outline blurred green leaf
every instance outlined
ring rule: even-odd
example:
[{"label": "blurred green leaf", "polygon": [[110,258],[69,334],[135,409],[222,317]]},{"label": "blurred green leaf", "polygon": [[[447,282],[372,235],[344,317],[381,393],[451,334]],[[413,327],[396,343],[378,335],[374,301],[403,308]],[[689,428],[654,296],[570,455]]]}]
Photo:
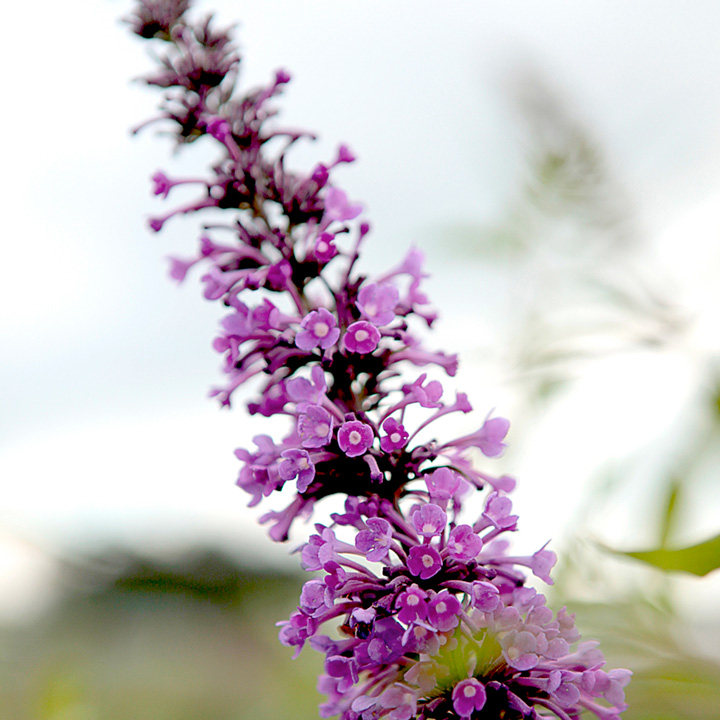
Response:
[{"label": "blurred green leaf", "polygon": [[677,512],[678,499],[682,483],[678,478],[672,478],[669,483],[668,487],[667,498],[661,519],[660,530],[660,547],[664,549],[667,548],[668,541],[677,522]]},{"label": "blurred green leaf", "polygon": [[664,548],[660,548],[648,551],[621,551],[610,548],[605,548],[616,554],[628,556],[665,571],[682,571],[696,575],[703,576],[720,567],[720,534],[708,540],[692,546],[672,550]]}]

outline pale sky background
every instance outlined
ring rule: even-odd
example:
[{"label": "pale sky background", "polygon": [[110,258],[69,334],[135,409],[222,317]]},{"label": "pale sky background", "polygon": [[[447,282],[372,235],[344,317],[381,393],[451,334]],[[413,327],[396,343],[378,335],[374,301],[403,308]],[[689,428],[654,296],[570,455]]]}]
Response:
[{"label": "pale sky background", "polygon": [[[362,2],[266,0],[254,2],[198,2],[201,11],[216,10],[222,23],[240,22],[245,87],[265,81],[276,67],[287,67],[295,78],[282,102],[283,123],[318,131],[322,140],[296,154],[298,166],[331,156],[338,143],[346,140],[360,160],[337,174],[352,198],[363,201],[374,228],[363,267],[380,270],[395,262],[413,242],[428,255],[429,294],[442,313],[436,342],[460,353],[464,368],[453,385],[471,395],[478,425],[491,408],[513,420],[511,468],[519,480],[516,502],[523,522],[518,546],[531,551],[552,537],[558,546],[602,464],[645,455],[661,463],[685,442],[700,375],[719,347],[717,276],[720,184],[720,4],[708,1],[564,2]],[[273,546],[256,526],[257,509],[246,511],[244,494],[233,486],[239,466],[231,451],[272,426],[263,420],[248,421],[240,404],[232,413],[220,412],[205,393],[219,378],[219,358],[211,349],[218,309],[203,301],[195,278],[178,289],[166,276],[165,254],[189,254],[197,236],[196,220],[172,220],[160,236],[146,230],[145,218],[167,208],[150,195],[149,175],[160,168],[178,172],[195,167],[195,152],[171,158],[171,145],[150,131],[132,139],[127,129],[153,114],[158,97],[130,80],[151,68],[146,47],[117,22],[132,4],[113,0],[11,3],[1,55],[9,74],[5,87],[3,190],[4,249],[0,275],[0,591],[7,615],[41,601],[55,556],[65,557],[79,547],[117,541],[134,547],[181,550],[194,540],[211,541],[287,564],[286,548]],[[529,66],[551,82],[597,139],[635,206],[647,245],[638,264],[674,296],[694,322],[683,344],[664,354],[623,356],[591,368],[568,396],[530,423],[511,414],[518,401],[504,369],[478,353],[496,337],[499,284],[490,270],[450,252],[442,230],[454,224],[492,222],[517,185],[524,153],[503,86],[514,68]],[[653,542],[643,517],[655,467],[649,463],[611,515],[598,518],[592,534],[616,545]],[[715,484],[698,483],[688,542],[717,531],[718,504],[703,502]]]}]

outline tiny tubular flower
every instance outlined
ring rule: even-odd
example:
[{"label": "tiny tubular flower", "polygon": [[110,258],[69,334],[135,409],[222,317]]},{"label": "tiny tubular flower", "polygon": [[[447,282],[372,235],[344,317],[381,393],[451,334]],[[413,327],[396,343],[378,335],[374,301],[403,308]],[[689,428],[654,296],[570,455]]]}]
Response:
[{"label": "tiny tubular flower", "polygon": [[428,503],[419,507],[412,513],[411,518],[413,524],[416,530],[426,541],[430,538],[440,535],[445,529],[447,522],[447,515],[439,506],[432,503]]},{"label": "tiny tubular flower", "polygon": [[403,425],[393,418],[388,418],[383,422],[382,427],[387,434],[381,437],[380,442],[381,449],[388,453],[392,453],[404,447],[408,440],[409,436]]},{"label": "tiny tubular flower", "polygon": [[370,283],[362,287],[358,295],[357,306],[365,318],[377,326],[384,326],[389,324],[396,318],[395,310],[399,300],[399,293],[396,287],[388,283]]},{"label": "tiny tubular flower", "polygon": [[303,448],[319,448],[328,444],[332,438],[333,432],[333,420],[328,411],[318,405],[309,404],[304,407],[304,411],[299,414],[297,429]]},{"label": "tiny tubular flower", "polygon": [[458,683],[453,690],[452,695],[453,708],[458,715],[462,718],[467,718],[471,717],[474,711],[479,711],[484,707],[486,700],[486,694],[485,689],[481,683],[475,678],[469,678]]},{"label": "tiny tubular flower", "polygon": [[337,320],[325,307],[311,312],[303,318],[300,329],[295,338],[295,343],[300,349],[309,351],[317,347],[327,349],[336,343],[340,335],[340,331],[337,327]]},{"label": "tiny tubular flower", "polygon": [[438,552],[431,545],[419,545],[411,548],[408,557],[408,568],[411,574],[425,580],[437,574],[442,569],[442,561]]},{"label": "tiny tubular flower", "polygon": [[380,333],[372,323],[362,320],[351,324],[343,337],[343,346],[347,351],[362,354],[367,354],[373,352],[377,347],[380,340]]},{"label": "tiny tubular flower", "polygon": [[349,457],[355,457],[363,454],[371,447],[374,437],[372,429],[369,425],[356,420],[346,422],[338,429],[338,443],[342,451]]}]

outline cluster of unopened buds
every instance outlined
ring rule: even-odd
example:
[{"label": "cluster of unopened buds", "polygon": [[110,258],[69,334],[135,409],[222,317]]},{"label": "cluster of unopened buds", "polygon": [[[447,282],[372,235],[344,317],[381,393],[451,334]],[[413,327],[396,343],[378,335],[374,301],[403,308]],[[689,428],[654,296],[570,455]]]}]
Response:
[{"label": "cluster of unopened buds", "polygon": [[[188,19],[188,0],[140,0],[130,21],[136,35],[165,44],[159,71],[145,80],[165,90],[161,113],[155,120],[173,125],[178,143],[205,142],[217,157],[205,177],[172,179],[159,172],[153,177],[155,193],[166,198],[177,185],[195,184],[201,192],[197,200],[149,222],[155,232],[176,215],[211,209],[223,210],[228,219],[205,226],[195,258],[172,261],[171,276],[181,281],[191,267],[201,266],[205,297],[228,308],[213,346],[223,356],[226,384],[212,393],[228,407],[236,390],[255,378],[260,397],[247,405],[251,415],[285,416],[288,430],[281,440],[258,434],[254,448],[235,451],[241,465],[238,483],[256,505],[270,495],[292,496],[288,505],[261,516],[273,540],[286,541],[295,518],[310,518],[318,501],[335,493],[345,497],[344,512],[331,514],[302,547],[302,566],[316,575],[304,584],[297,610],[281,625],[280,640],[298,652],[308,643],[327,657],[318,688],[328,696],[320,714],[351,720],[430,718],[555,718],[575,720],[587,710],[602,720],[616,720],[625,708],[623,688],[631,676],[628,670],[604,670],[604,658],[593,642],[580,643],[573,619],[564,609],[554,615],[542,595],[525,583],[527,570],[548,584],[556,554],[543,548],[529,556],[509,555],[506,534],[517,530],[509,496],[515,480],[477,469],[477,459],[501,455],[509,424],[504,418],[488,416],[474,432],[452,439],[440,439],[445,415],[472,412],[465,393],[449,398],[435,373],[456,374],[457,357],[425,348],[418,332],[436,319],[420,286],[425,276],[421,252],[412,248],[400,264],[375,278],[362,276],[355,267],[370,226],[361,219],[362,208],[330,180],[335,166],[355,161],[348,147],[341,146],[334,159],[303,172],[286,167],[287,149],[310,134],[276,126],[271,101],[291,78],[280,70],[268,86],[242,94],[235,88],[240,57],[228,31]],[[463,504],[481,490],[485,494],[480,517],[463,518]]]}]

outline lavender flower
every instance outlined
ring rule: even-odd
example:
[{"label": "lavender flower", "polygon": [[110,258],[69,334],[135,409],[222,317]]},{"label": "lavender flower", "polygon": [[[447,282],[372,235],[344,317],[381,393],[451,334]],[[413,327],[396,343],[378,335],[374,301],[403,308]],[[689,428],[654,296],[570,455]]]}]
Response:
[{"label": "lavender flower", "polygon": [[[150,122],[170,123],[180,144],[206,138],[219,157],[201,178],[173,178],[158,170],[153,177],[155,195],[168,199],[179,184],[199,187],[197,199],[149,222],[157,232],[172,218],[213,208],[227,212],[227,222],[204,227],[195,257],[171,260],[171,276],[181,282],[197,265],[206,298],[227,308],[213,347],[222,355],[226,382],[212,393],[224,407],[232,404],[236,390],[254,380],[260,396],[248,403],[249,413],[286,418],[286,432],[280,440],[258,434],[254,449],[235,450],[242,464],[237,482],[255,505],[294,482],[290,504],[262,515],[273,541],[286,541],[295,519],[310,517],[317,502],[337,492],[345,496],[344,512],[332,515],[332,525],[318,524],[300,553],[306,570],[322,574],[304,584],[297,609],[281,627],[280,640],[299,651],[308,643],[325,655],[325,671],[318,686],[329,698],[321,708],[323,716],[340,715],[343,720],[493,718],[578,719],[584,709],[604,720],[615,720],[625,707],[623,693],[630,671],[603,669],[604,659],[592,643],[579,644],[571,614],[549,611],[541,594],[526,586],[525,568],[549,584],[556,554],[543,548],[530,555],[508,555],[503,537],[518,527],[508,496],[516,481],[475,467],[475,450],[492,459],[503,453],[509,422],[501,417],[488,417],[478,430],[454,439],[442,437],[442,417],[473,410],[464,392],[449,398],[442,382],[427,371],[455,375],[457,356],[425,348],[419,328],[432,326],[436,316],[420,286],[425,277],[422,254],[413,248],[399,265],[373,278],[358,273],[356,265],[370,228],[359,204],[333,183],[333,168],[356,158],[342,145],[333,159],[302,171],[287,167],[290,147],[312,134],[276,125],[274,101],[291,78],[281,69],[266,86],[242,93],[235,88],[241,59],[228,30],[217,30],[211,18],[197,24],[187,19],[188,0],[140,0],[129,22],[139,37],[165,41],[159,70],[145,80],[165,93],[161,114]],[[464,500],[473,491],[486,491],[481,516],[461,523]]]}]

